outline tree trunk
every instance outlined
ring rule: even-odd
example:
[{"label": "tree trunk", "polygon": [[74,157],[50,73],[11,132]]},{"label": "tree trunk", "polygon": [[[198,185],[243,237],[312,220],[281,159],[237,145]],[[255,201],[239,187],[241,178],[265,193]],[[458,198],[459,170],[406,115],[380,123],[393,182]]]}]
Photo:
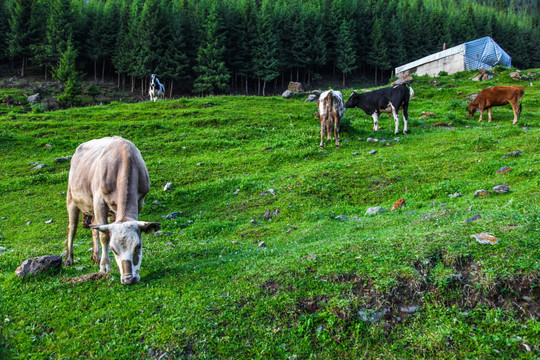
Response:
[{"label": "tree trunk", "polygon": [[343,86],[345,89],[346,83],[346,75],[343,71]]},{"label": "tree trunk", "polygon": [[246,95],[249,95],[248,86],[248,75],[246,75],[245,81],[245,85]]},{"label": "tree trunk", "polygon": [[119,71],[117,77],[117,87],[120,88],[120,80],[121,76]]},{"label": "tree trunk", "polygon": [[97,83],[97,60],[98,59],[94,60],[94,83]]},{"label": "tree trunk", "polygon": [[171,79],[170,87],[169,98],[172,98],[173,91],[174,79]]},{"label": "tree trunk", "polygon": [[21,78],[24,78],[25,74],[26,64],[26,56],[23,56],[22,60],[21,73]]},{"label": "tree trunk", "polygon": [[103,59],[102,69],[102,73],[101,82],[104,83],[104,77],[105,73],[106,61],[107,60]]},{"label": "tree trunk", "polygon": [[262,95],[264,98],[265,94],[266,82],[266,80],[263,81],[263,86]]},{"label": "tree trunk", "polygon": [[133,83],[135,82],[134,77],[135,76],[131,75],[131,92],[134,93],[135,84]]},{"label": "tree trunk", "polygon": [[377,65],[375,68],[375,86],[377,86]]},{"label": "tree trunk", "polygon": [[48,77],[48,67],[49,66],[45,65],[45,81],[47,81]]}]

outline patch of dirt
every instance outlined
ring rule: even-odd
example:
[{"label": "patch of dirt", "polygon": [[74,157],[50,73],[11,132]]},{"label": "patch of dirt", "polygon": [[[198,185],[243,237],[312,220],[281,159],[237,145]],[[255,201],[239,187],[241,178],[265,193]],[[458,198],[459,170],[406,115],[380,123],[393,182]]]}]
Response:
[{"label": "patch of dirt", "polygon": [[325,295],[321,295],[323,296],[318,296],[310,297],[299,299],[298,303],[298,307],[301,311],[306,313],[311,314],[315,313],[325,307],[328,301],[328,297]]},{"label": "patch of dirt", "polygon": [[60,281],[64,283],[76,284],[87,281],[95,280],[106,279],[110,278],[110,275],[107,273],[103,273],[100,272],[96,273],[91,273],[82,275],[75,277],[70,277],[61,279]]},{"label": "patch of dirt", "polygon": [[266,293],[273,296],[279,292],[280,284],[271,279],[268,280],[259,286],[266,292]]}]

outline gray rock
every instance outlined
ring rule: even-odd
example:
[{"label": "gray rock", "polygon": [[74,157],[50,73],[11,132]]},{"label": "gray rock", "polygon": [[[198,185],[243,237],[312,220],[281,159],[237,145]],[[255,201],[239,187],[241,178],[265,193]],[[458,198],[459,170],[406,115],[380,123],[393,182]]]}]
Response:
[{"label": "gray rock", "polygon": [[173,212],[165,216],[164,217],[169,220],[172,219],[179,217],[182,213],[182,211],[177,211],[179,212]]},{"label": "gray rock", "polygon": [[33,169],[37,170],[40,169],[44,168],[46,165],[42,163],[40,164],[35,165]]},{"label": "gray rock", "polygon": [[453,194],[451,194],[447,195],[452,198],[454,198],[461,197],[462,195],[461,193],[457,192]]},{"label": "gray rock", "polygon": [[265,248],[266,246],[265,242],[263,241],[261,241],[258,245],[259,248]]},{"label": "gray rock", "polygon": [[263,225],[256,220],[254,219],[253,219],[249,222],[254,225],[263,226]]},{"label": "gray rock", "polygon": [[76,270],[81,271],[85,268],[83,267],[76,267]]},{"label": "gray rock", "polygon": [[293,92],[289,90],[285,90],[282,94],[282,97],[287,99],[292,97],[294,94]]},{"label": "gray rock", "polygon": [[480,197],[488,196],[492,194],[489,191],[482,189],[481,190],[477,190],[474,194],[474,196],[475,198]]},{"label": "gray rock", "polygon": [[31,103],[36,103],[40,101],[41,99],[41,95],[38,93],[32,95],[27,97],[28,102]]},{"label": "gray rock", "polygon": [[481,217],[480,215],[475,215],[471,218],[466,219],[466,222],[473,222],[482,218]]},{"label": "gray rock", "polygon": [[240,192],[240,189],[235,189],[237,190],[233,193],[236,195]]},{"label": "gray rock", "polygon": [[377,153],[377,150],[372,150],[367,153],[373,155]]},{"label": "gray rock", "polygon": [[50,224],[54,221],[52,219],[48,219],[50,220],[45,221],[45,224]]},{"label": "gray rock", "polygon": [[280,209],[275,209],[273,213],[272,212],[272,216],[276,216],[279,215],[280,211]]},{"label": "gray rock", "polygon": [[6,248],[1,246],[0,247],[0,253],[2,253],[6,251]]},{"label": "gray rock", "polygon": [[400,307],[400,311],[406,313],[414,313],[420,309],[420,307],[415,305],[411,306],[406,306]]},{"label": "gray rock", "polygon": [[264,218],[268,220],[272,217],[271,214],[270,209],[268,209],[263,215]]},{"label": "gray rock", "polygon": [[492,190],[497,193],[501,194],[508,193],[510,190],[508,186],[504,185],[498,185],[494,187],[493,186]]},{"label": "gray rock", "polygon": [[526,131],[530,130],[530,127],[523,127],[523,130]]},{"label": "gray rock", "polygon": [[267,192],[274,196],[275,196],[275,190],[273,189],[268,189],[268,191]]},{"label": "gray rock", "polygon": [[317,95],[311,94],[305,99],[305,102],[318,102],[318,99]]},{"label": "gray rock", "polygon": [[173,183],[169,182],[164,186],[163,191],[167,191],[171,189],[172,185],[172,184]]},{"label": "gray rock", "polygon": [[24,277],[30,275],[35,275],[38,273],[52,268],[53,269],[60,268],[62,265],[62,260],[61,256],[57,255],[48,255],[32,258],[26,260],[15,270],[15,274],[20,277]]},{"label": "gray rock", "polygon": [[70,157],[68,156],[64,156],[66,157],[55,158],[54,161],[58,163],[61,163],[66,162],[70,160]]},{"label": "gray rock", "polygon": [[362,310],[358,311],[358,315],[360,320],[364,322],[373,323],[377,323],[389,312],[389,308],[383,308],[379,311],[375,311],[370,309]]},{"label": "gray rock", "polygon": [[522,153],[521,151],[517,150],[518,151],[514,151],[507,153],[509,154],[504,155],[503,158],[512,157],[517,157],[521,155]]},{"label": "gray rock", "polygon": [[374,138],[367,138],[366,141],[369,142],[378,142],[378,139]]},{"label": "gray rock", "polygon": [[432,215],[428,213],[428,214],[423,215],[422,218],[422,219],[426,219],[432,217]]},{"label": "gray rock", "polygon": [[415,214],[418,212],[414,211],[407,211],[406,214]]},{"label": "gray rock", "polygon": [[365,215],[375,215],[384,212],[383,208],[379,206],[375,207],[371,207],[366,211]]},{"label": "gray rock", "polygon": [[359,152],[355,152],[353,153],[351,154],[353,155],[359,155]]},{"label": "gray rock", "polygon": [[349,219],[344,215],[340,215],[336,217],[337,220],[344,221],[348,221]]}]

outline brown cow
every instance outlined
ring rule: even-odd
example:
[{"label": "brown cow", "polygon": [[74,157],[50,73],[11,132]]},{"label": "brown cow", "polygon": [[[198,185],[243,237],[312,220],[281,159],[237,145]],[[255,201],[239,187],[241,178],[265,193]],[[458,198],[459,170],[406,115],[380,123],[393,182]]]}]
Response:
[{"label": "brown cow", "polygon": [[[142,232],[152,232],[160,229],[160,223],[138,221],[144,198],[150,188],[148,172],[140,152],[133,143],[118,136],[91,140],[78,146],[71,160],[67,193],[67,207],[69,218],[66,261],[66,265],[73,266],[73,242],[77,229],[80,213],[93,217],[92,225],[93,251],[92,259],[96,262],[100,261],[100,272],[106,273],[110,271],[109,248],[113,252],[120,271],[122,284],[133,284],[140,280],[139,271],[142,258]],[[107,218],[110,212],[115,213],[115,222],[108,224]],[[98,237],[102,247],[101,260],[98,254],[99,248]]]},{"label": "brown cow", "polygon": [[[469,116],[473,116],[474,112],[478,109],[480,110],[480,116],[479,121],[482,120],[483,111],[487,109],[489,118],[488,122],[492,121],[491,112],[491,106],[501,106],[510,103],[513,109],[514,115],[513,124],[516,124],[522,109],[521,101],[524,93],[524,88],[520,86],[495,86],[493,87],[482,90],[472,102],[468,102],[469,112]],[[517,106],[519,101],[519,107]]]},{"label": "brown cow", "polygon": [[327,135],[327,139],[331,141],[331,134],[332,122],[334,125],[335,147],[340,148],[339,141],[340,122],[345,112],[345,108],[342,94],[340,91],[328,90],[321,94],[318,100],[318,105],[319,113],[315,112],[313,115],[319,119],[321,128],[321,137],[320,148],[324,148],[324,135],[326,129]]}]

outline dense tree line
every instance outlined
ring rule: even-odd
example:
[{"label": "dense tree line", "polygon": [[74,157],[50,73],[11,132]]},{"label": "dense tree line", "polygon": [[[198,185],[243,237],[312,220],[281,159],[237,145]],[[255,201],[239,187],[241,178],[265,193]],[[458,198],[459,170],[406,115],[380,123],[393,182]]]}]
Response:
[{"label": "dense tree line", "polygon": [[448,47],[489,35],[510,54],[514,66],[519,68],[540,67],[540,31],[539,16],[530,10],[537,4],[526,0],[452,0],[222,0],[0,0],[0,63],[23,76],[29,65],[40,66],[45,78],[56,72],[66,51],[76,55],[78,68],[97,82],[114,76],[119,86],[144,93],[148,85],[148,75],[155,72],[166,84],[169,96],[175,90],[200,94],[213,94],[231,91],[264,94],[271,88],[281,88],[291,79],[310,84],[325,75],[342,79],[344,84],[352,76],[364,76],[375,81],[389,77],[395,67]]}]

